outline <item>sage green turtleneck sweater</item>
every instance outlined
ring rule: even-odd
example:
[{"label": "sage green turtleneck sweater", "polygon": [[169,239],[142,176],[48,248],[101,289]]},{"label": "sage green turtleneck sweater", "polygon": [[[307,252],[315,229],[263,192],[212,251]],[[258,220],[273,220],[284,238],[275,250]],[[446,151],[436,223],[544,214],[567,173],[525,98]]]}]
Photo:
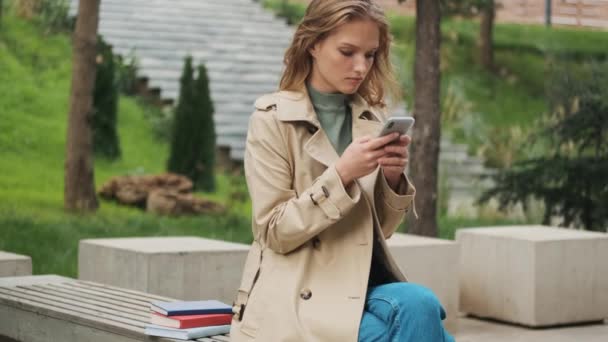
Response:
[{"label": "sage green turtleneck sweater", "polygon": [[340,93],[326,93],[320,92],[315,89],[309,84],[307,84],[308,92],[315,111],[322,127],[339,156],[344,151],[352,141],[352,118],[351,109],[348,103],[347,95]]}]

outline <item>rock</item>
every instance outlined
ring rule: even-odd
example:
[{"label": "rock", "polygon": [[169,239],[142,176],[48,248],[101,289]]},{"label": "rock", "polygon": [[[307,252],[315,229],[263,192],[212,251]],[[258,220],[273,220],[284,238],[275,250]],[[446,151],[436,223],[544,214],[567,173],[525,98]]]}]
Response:
[{"label": "rock", "polygon": [[121,176],[113,178],[103,185],[98,194],[103,198],[110,200],[115,200],[119,203],[136,207],[160,214],[171,215],[193,214],[204,213],[216,213],[225,210],[222,206],[211,201],[195,197],[191,193],[193,189],[193,183],[187,177],[170,173],[158,175],[130,176]]},{"label": "rock", "polygon": [[195,197],[191,194],[184,194],[169,190],[163,189],[153,191],[148,195],[146,209],[147,211],[162,215],[181,215],[207,213],[217,213],[221,212],[225,209],[220,205],[211,201]]}]

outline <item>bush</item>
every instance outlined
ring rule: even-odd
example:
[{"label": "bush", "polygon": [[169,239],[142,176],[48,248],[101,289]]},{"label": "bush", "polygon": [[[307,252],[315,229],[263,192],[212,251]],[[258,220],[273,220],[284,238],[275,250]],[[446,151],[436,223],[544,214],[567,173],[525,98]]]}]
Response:
[{"label": "bush", "polygon": [[120,158],[121,153],[119,140],[116,128],[117,124],[118,98],[118,90],[115,78],[116,74],[115,69],[114,57],[111,46],[105,43],[102,37],[98,35],[97,49],[98,53],[96,58],[97,66],[94,92],[93,103],[94,110],[92,122],[93,132],[93,148],[96,155],[112,160]]},{"label": "bush", "polygon": [[133,54],[129,54],[126,58],[121,55],[115,55],[116,79],[117,87],[122,94],[130,96],[134,96],[136,92],[136,86],[138,66],[138,60]]},{"label": "bush", "polygon": [[74,19],[69,17],[69,4],[67,0],[41,0],[38,11],[40,17],[47,33],[69,32],[73,31],[75,24]]},{"label": "bush", "polygon": [[178,105],[176,109],[171,144],[170,155],[168,163],[168,170],[189,177],[193,182],[196,190],[211,191],[215,190],[214,168],[215,146],[215,136],[212,116],[213,106],[210,99],[207,75],[204,66],[198,66],[198,79],[194,79],[194,70],[192,64],[192,57],[187,57],[185,63],[180,81],[180,92]]},{"label": "bush", "polygon": [[278,17],[285,18],[288,25],[294,25],[298,23],[304,16],[307,5],[300,3],[294,3],[287,0],[265,0],[263,4],[267,8],[273,10]]},{"label": "bush", "polygon": [[562,218],[561,226],[582,226],[590,230],[606,231],[608,224],[608,183],[605,179],[608,172],[608,63],[589,62],[578,68],[565,68],[560,64],[555,65],[547,86],[549,114],[542,124],[542,128],[530,140],[528,146],[545,143],[548,147],[548,153],[516,162],[512,168],[503,171],[496,176],[496,186],[483,194],[480,200],[484,202],[495,196],[499,199],[501,209],[519,202],[525,207],[527,199],[533,197],[541,199],[545,204],[544,224],[549,224],[553,217],[558,216]]}]

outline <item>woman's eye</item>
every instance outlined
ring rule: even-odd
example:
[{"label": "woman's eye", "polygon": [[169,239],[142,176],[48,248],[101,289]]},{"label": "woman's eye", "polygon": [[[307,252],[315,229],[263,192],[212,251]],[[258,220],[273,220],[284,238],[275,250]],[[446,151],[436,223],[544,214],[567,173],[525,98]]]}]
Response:
[{"label": "woman's eye", "polygon": [[375,58],[375,54],[370,54],[366,55],[367,60],[368,59],[372,59]]},{"label": "woman's eye", "polygon": [[349,57],[353,55],[353,53],[349,51],[340,51],[343,55]]}]

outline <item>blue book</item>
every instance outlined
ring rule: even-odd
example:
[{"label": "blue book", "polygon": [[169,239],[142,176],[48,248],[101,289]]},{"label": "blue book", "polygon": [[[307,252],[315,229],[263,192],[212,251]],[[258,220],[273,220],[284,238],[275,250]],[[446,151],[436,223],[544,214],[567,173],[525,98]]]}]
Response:
[{"label": "blue book", "polygon": [[158,301],[152,302],[150,306],[151,310],[166,316],[189,315],[214,314],[232,314],[232,307],[226,304],[216,300],[205,300],[203,301],[185,301],[163,302]]},{"label": "blue book", "polygon": [[211,326],[185,329],[178,329],[155,325],[151,324],[147,324],[144,331],[146,335],[153,336],[165,337],[184,340],[196,339],[210,336],[226,334],[230,332],[230,325]]}]

